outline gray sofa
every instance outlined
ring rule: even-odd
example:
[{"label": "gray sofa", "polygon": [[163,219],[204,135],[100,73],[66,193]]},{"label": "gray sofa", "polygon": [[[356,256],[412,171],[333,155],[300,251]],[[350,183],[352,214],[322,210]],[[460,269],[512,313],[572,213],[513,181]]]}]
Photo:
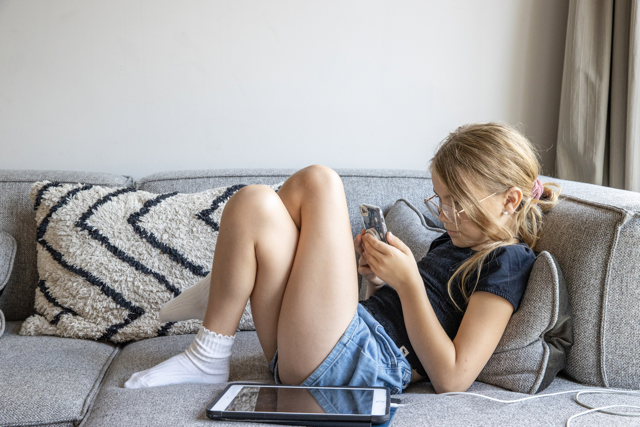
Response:
[{"label": "gray sofa", "polygon": [[[124,389],[123,384],[134,372],[146,369],[184,350],[193,339],[192,335],[158,337],[121,345],[101,342],[44,336],[19,336],[21,322],[34,313],[34,298],[38,277],[36,267],[35,218],[28,194],[32,182],[42,180],[140,188],[154,193],[193,192],[238,183],[272,184],[285,180],[295,169],[267,169],[158,172],[134,183],[130,177],[109,174],[55,171],[0,171],[0,230],[7,232],[18,242],[14,266],[6,287],[0,297],[0,308],[6,317],[6,328],[0,339],[0,425],[15,426],[48,425],[62,426],[213,425],[206,417],[205,407],[226,385],[179,385],[133,390]],[[585,184],[542,177],[562,185],[562,202],[547,215],[543,236],[536,250],[550,252],[558,261],[564,274],[574,315],[574,344],[568,357],[567,367],[542,394],[570,390],[603,387],[638,389],[640,384],[640,200],[640,194]],[[515,425],[520,426],[563,426],[567,417],[586,410],[574,402],[572,393],[508,405],[468,396],[438,396],[428,383],[412,384],[399,398],[403,403],[392,422],[394,426],[436,425],[441,426]],[[379,205],[386,212],[398,198],[404,198],[427,213],[421,200],[432,193],[431,181],[426,171],[404,170],[338,170],[344,183],[354,237],[361,227],[357,206],[363,202]],[[238,332],[231,359],[230,381],[248,381],[273,382],[255,332]],[[640,425],[638,418],[616,417],[598,413],[575,422],[580,425]],[[503,399],[521,398],[525,396],[477,382],[468,390]],[[640,404],[637,399],[618,397],[587,396],[584,400],[595,406],[622,402]],[[234,426],[238,423],[215,423]]]}]

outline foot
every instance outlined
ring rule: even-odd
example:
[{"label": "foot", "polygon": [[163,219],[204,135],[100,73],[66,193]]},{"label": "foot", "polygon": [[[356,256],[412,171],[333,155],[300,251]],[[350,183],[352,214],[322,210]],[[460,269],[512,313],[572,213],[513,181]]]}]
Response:
[{"label": "foot", "polygon": [[193,342],[187,350],[147,370],[135,373],[123,386],[128,389],[160,386],[165,385],[187,383],[212,384],[227,382],[229,377],[229,358],[235,337],[217,334],[201,327]]}]

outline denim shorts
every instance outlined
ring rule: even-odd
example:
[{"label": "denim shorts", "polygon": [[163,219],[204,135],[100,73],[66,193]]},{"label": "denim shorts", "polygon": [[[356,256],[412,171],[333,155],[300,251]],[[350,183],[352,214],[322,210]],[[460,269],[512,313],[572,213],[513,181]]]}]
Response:
[{"label": "denim shorts", "polygon": [[[358,304],[357,311],[343,335],[329,354],[320,365],[301,385],[308,386],[353,386],[386,387],[390,389],[391,394],[398,394],[409,385],[412,374],[411,366],[400,350],[387,334],[384,329],[362,305]],[[278,355],[277,351],[269,365],[269,369],[274,373],[274,379],[277,384],[281,384],[278,372]]]}]

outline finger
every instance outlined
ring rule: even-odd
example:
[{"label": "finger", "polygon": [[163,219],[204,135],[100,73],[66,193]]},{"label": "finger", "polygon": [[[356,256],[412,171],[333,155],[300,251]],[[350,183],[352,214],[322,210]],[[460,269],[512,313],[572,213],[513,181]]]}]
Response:
[{"label": "finger", "polygon": [[357,252],[361,255],[362,255],[363,247],[361,237],[359,240],[360,235],[356,235],[354,246],[356,251]]},{"label": "finger", "polygon": [[391,253],[391,248],[387,244],[382,242],[372,237],[366,239],[366,243],[370,244],[369,245],[366,249],[382,254],[387,255]]},{"label": "finger", "polygon": [[358,272],[362,275],[367,275],[373,273],[373,271],[367,266],[361,266],[358,268]]},{"label": "finger", "polygon": [[359,265],[368,265],[368,263],[365,255],[364,252],[363,252],[360,257],[359,261]]},{"label": "finger", "polygon": [[411,251],[405,243],[401,241],[398,237],[394,235],[390,232],[388,232],[387,235],[387,239],[391,245],[399,250],[404,253],[408,255],[412,254]]},{"label": "finger", "polygon": [[379,264],[379,260],[378,256],[374,253],[367,251],[366,254],[369,266],[374,268]]}]

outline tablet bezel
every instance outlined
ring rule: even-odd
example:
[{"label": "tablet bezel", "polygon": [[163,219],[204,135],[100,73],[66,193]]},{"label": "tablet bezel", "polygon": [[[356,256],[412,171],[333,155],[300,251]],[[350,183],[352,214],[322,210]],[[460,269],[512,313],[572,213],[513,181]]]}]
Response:
[{"label": "tablet bezel", "polygon": [[[390,393],[388,388],[380,387],[329,386],[321,387],[313,387],[257,383],[243,382],[229,383],[225,388],[207,407],[207,416],[212,419],[219,420],[240,420],[269,422],[270,421],[308,421],[333,422],[343,421],[360,422],[379,424],[388,421],[390,414]],[[350,389],[375,390],[372,402],[372,414],[328,414],[306,413],[258,412],[224,411],[243,387],[290,388],[319,389]],[[378,411],[382,408],[382,414],[373,414],[374,408]]]}]

